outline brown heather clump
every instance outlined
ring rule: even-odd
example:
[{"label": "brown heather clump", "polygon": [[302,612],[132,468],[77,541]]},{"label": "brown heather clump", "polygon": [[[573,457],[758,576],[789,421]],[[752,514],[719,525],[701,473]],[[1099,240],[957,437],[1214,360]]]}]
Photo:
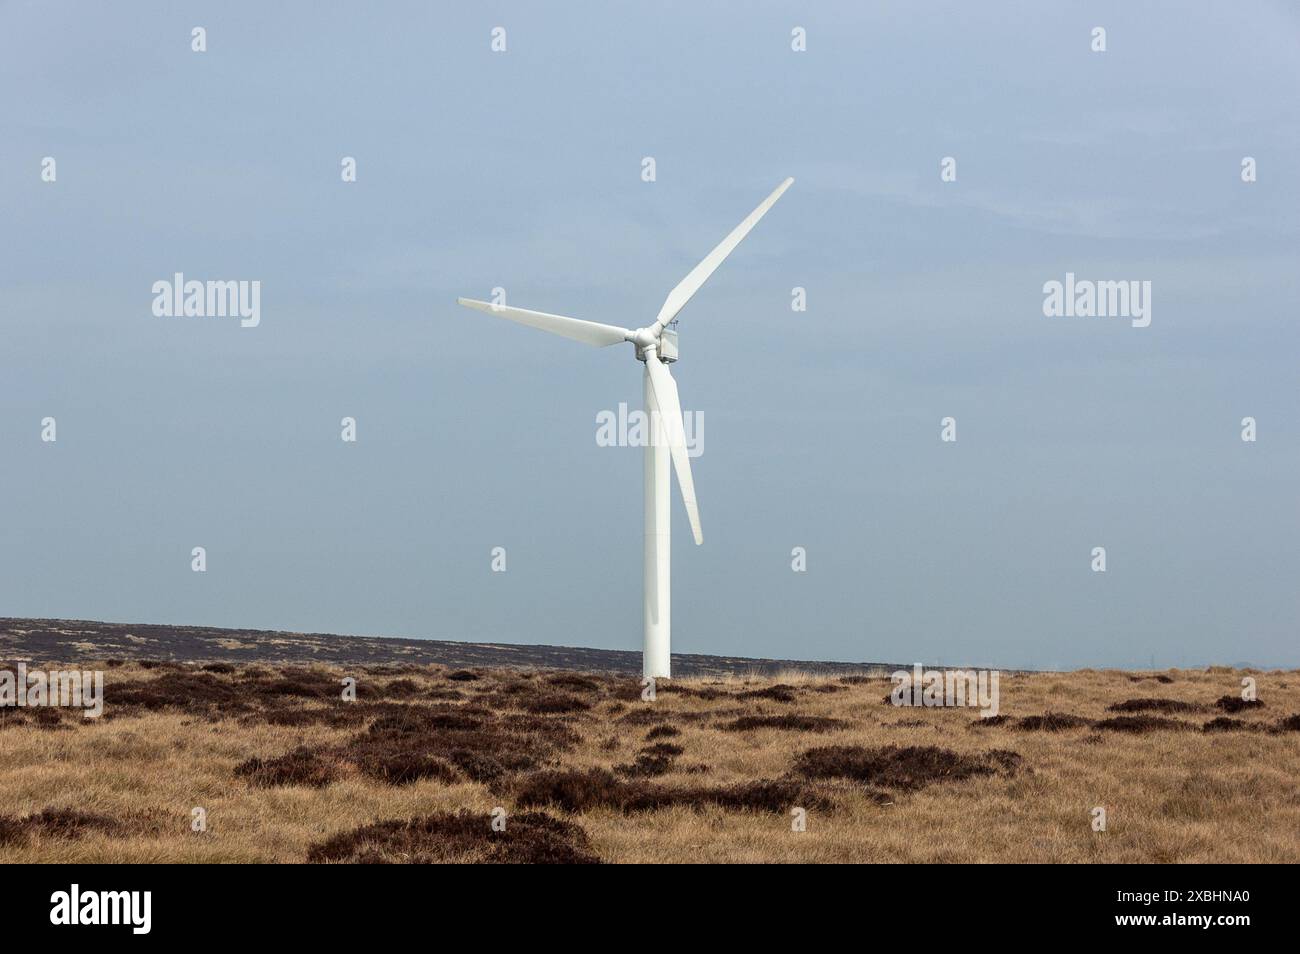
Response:
[{"label": "brown heather clump", "polygon": [[578,697],[560,693],[552,694],[538,694],[527,699],[523,704],[523,708],[530,713],[539,714],[550,714],[580,712],[590,709],[590,704]]},{"label": "brown heather clump", "polygon": [[601,684],[595,680],[575,673],[560,673],[547,677],[546,682],[552,686],[573,691],[589,693],[599,693],[601,689]]},{"label": "brown heather clump", "polygon": [[812,779],[843,778],[878,787],[914,790],[936,782],[953,782],[996,773],[1013,774],[1022,761],[1016,752],[997,750],[971,756],[935,746],[915,746],[901,747],[890,745],[881,747],[833,746],[809,749],[796,758],[793,768],[794,774]]},{"label": "brown heather clump", "polygon": [[[36,707],[32,708],[0,707],[0,729],[11,727],[30,726],[44,730],[60,730],[73,728],[72,726],[64,723],[63,710],[56,707]],[[77,721],[82,721],[79,715]]]},{"label": "brown heather clump", "polygon": [[240,716],[240,722],[250,725],[262,724],[293,727],[326,726],[333,728],[359,728],[378,716],[390,716],[401,712],[406,707],[390,702],[357,702],[347,703],[339,701],[320,705],[297,705],[281,708],[273,707],[246,713]]},{"label": "brown heather clump", "polygon": [[133,707],[153,711],[168,709],[177,709],[188,713],[219,715],[247,711],[254,707],[246,692],[230,681],[211,673],[166,672],[149,680],[127,683],[107,684],[104,689],[104,704],[106,712],[115,716],[120,709]]},{"label": "brown heather clump", "polygon": [[307,862],[391,863],[598,864],[601,859],[591,851],[588,837],[579,825],[541,812],[529,812],[506,817],[504,830],[493,830],[491,815],[464,811],[439,813],[411,819],[383,821],[355,828],[309,847]]},{"label": "brown heather clump", "polygon": [[768,700],[786,703],[795,702],[795,687],[781,683],[761,689],[742,692],[736,695],[736,699],[749,700]]},{"label": "brown heather clump", "polygon": [[652,777],[667,774],[674,766],[676,757],[682,755],[684,750],[681,746],[670,743],[660,742],[645,746],[637,754],[633,763],[614,766],[614,771],[619,774],[631,777]]},{"label": "brown heather clump", "polygon": [[1246,700],[1234,695],[1224,695],[1215,701],[1216,707],[1230,714],[1252,709],[1257,709],[1263,707],[1263,702],[1257,699],[1253,700]]},{"label": "brown heather clump", "polygon": [[1167,714],[1184,713],[1196,713],[1206,711],[1207,707],[1196,703],[1179,700],[1160,698],[1136,698],[1113,704],[1107,707],[1107,711],[1127,713],[1144,712],[1158,712]]},{"label": "brown heather clump", "polygon": [[1091,724],[1090,720],[1076,715],[1050,712],[1041,715],[1028,716],[1017,719],[1013,727],[1019,731],[1043,731],[1056,732],[1071,729],[1087,727]]},{"label": "brown heather clump", "polygon": [[262,787],[301,785],[313,787],[322,787],[334,781],[338,775],[337,763],[332,759],[318,752],[305,748],[298,748],[288,754],[270,759],[252,758],[235,767],[234,775],[248,779],[251,784]]},{"label": "brown heather clump", "polygon": [[389,784],[406,784],[426,778],[448,783],[460,777],[479,782],[494,782],[511,774],[536,768],[544,757],[572,746],[577,736],[562,722],[516,715],[502,717],[481,706],[405,707],[393,714],[382,716],[338,749],[340,757],[355,763],[364,775]]},{"label": "brown heather clump", "polygon": [[400,678],[388,682],[383,688],[383,693],[386,697],[407,698],[421,693],[421,684],[410,678]]},{"label": "brown heather clump", "polygon": [[681,735],[681,730],[671,725],[662,724],[652,727],[646,734],[645,739],[648,741],[664,738],[676,737]]},{"label": "brown heather clump", "polygon": [[785,714],[779,715],[744,716],[718,725],[719,729],[730,732],[740,732],[764,729],[775,729],[789,731],[822,733],[847,728],[849,724],[842,720],[817,716]]},{"label": "brown heather clump", "polygon": [[569,812],[583,812],[602,807],[621,807],[629,790],[627,783],[621,781],[610,771],[598,767],[585,770],[544,771],[525,778],[515,797],[518,804],[526,806],[554,806]]},{"label": "brown heather clump", "polygon": [[679,745],[671,743],[659,742],[645,747],[641,750],[643,753],[665,757],[674,757],[682,755],[685,751],[683,747]]},{"label": "brown heather clump", "polygon": [[679,696],[706,702],[711,702],[728,697],[728,693],[720,689],[707,686],[698,688],[693,687],[673,682],[675,683],[662,683],[657,686],[657,693],[661,696],[675,697]]},{"label": "brown heather clump", "polygon": [[598,808],[613,808],[625,813],[649,812],[674,807],[704,808],[714,807],[784,813],[797,806],[823,805],[826,801],[804,785],[788,779],[765,779],[729,786],[688,786],[621,780],[603,768],[584,771],[551,771],[539,773],[527,779],[516,794],[517,803],[527,806],[552,806],[571,812],[583,812]]},{"label": "brown heather clump", "polygon": [[658,755],[641,750],[636,756],[633,762],[615,765],[613,771],[618,774],[630,777],[654,777],[667,774],[673,767],[675,761],[671,756]]},{"label": "brown heather clump", "polygon": [[124,829],[120,822],[106,815],[65,808],[45,808],[39,812],[23,817],[11,815],[0,815],[0,846],[23,842],[34,835],[56,838],[73,839],[80,838],[86,832],[95,831],[107,834],[118,834]]},{"label": "brown heather clump", "polygon": [[1247,731],[1257,730],[1258,726],[1243,720],[1220,716],[1206,722],[1202,727],[1202,731],[1207,733],[1214,732]]},{"label": "brown heather clump", "polygon": [[445,678],[452,681],[463,682],[477,681],[481,678],[477,673],[467,670],[456,670],[447,674]]},{"label": "brown heather clump", "polygon": [[1097,730],[1141,734],[1158,731],[1176,731],[1194,728],[1192,724],[1182,721],[1153,716],[1143,715],[1139,716],[1119,716],[1095,722],[1093,727]]}]

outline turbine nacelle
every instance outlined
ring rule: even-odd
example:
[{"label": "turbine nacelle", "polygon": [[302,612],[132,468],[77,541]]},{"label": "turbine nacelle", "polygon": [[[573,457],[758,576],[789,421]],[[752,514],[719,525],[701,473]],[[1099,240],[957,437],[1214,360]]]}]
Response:
[{"label": "turbine nacelle", "polygon": [[629,334],[628,340],[636,346],[636,359],[645,362],[652,349],[663,363],[673,363],[679,359],[677,331],[667,328],[657,330],[652,326],[647,328],[641,328]]}]

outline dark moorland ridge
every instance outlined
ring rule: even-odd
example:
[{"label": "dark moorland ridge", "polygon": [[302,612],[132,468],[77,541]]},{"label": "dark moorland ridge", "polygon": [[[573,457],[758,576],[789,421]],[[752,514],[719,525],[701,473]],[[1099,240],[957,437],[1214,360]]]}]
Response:
[{"label": "dark moorland ridge", "polygon": [[[632,674],[641,672],[641,652],[541,645],[514,645],[403,638],[340,635],[143,624],[124,624],[76,620],[0,618],[0,660],[67,663],[83,660],[124,659],[331,664],[335,665],[438,664],[455,667],[531,667]],[[813,673],[886,675],[911,664],[817,662],[673,653],[673,673],[681,677],[752,673],[771,675],[790,668]]]}]

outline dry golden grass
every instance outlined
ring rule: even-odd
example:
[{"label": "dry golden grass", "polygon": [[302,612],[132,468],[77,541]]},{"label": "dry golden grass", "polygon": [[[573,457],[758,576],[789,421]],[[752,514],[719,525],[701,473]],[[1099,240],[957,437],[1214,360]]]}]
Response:
[{"label": "dry golden grass", "polygon": [[[798,754],[817,746],[936,746],[976,758],[998,748],[1020,754],[1019,769],[898,791],[844,779],[805,782],[827,804],[809,808],[806,832],[793,832],[787,812],[679,805],[637,813],[604,806],[573,814],[542,808],[585,829],[593,852],[610,862],[1298,862],[1300,854],[1300,731],[1265,731],[1300,710],[1300,671],[1253,673],[1264,707],[1233,714],[1259,731],[1202,733],[1202,723],[1225,714],[1212,706],[1220,696],[1239,695],[1242,672],[1169,671],[1170,683],[1156,682],[1155,674],[1106,671],[1002,676],[1000,726],[978,726],[978,709],[896,708],[883,702],[889,679],[851,682],[790,672],[776,679],[678,680],[644,703],[635,678],[581,675],[596,685],[550,685],[554,673],[478,670],[479,680],[449,680],[443,667],[353,673],[375,704],[480,708],[505,713],[537,698],[581,698],[590,708],[531,717],[562,722],[577,732],[577,744],[542,756],[536,766],[486,782],[425,779],[397,786],[366,775],[346,756],[348,742],[366,729],[366,720],[349,726],[267,724],[263,706],[340,709],[350,703],[293,696],[251,703],[242,711],[124,708],[111,703],[114,688],[147,684],[169,672],[130,664],[107,671],[110,703],[100,721],[65,712],[57,730],[29,724],[0,724],[0,812],[13,822],[46,809],[71,809],[120,821],[119,831],[32,832],[0,841],[0,859],[16,862],[299,862],[315,843],[380,820],[413,818],[468,809],[485,816],[497,805],[516,815],[519,788],[540,770],[603,769],[634,763],[652,725],[672,725],[680,734],[656,740],[682,747],[664,774],[628,783],[696,789],[787,777]],[[1082,727],[1053,732],[1016,729],[1016,718],[1055,711],[1099,721],[1115,715],[1106,706],[1144,696],[1203,704],[1204,712],[1161,714],[1191,728],[1133,734]],[[257,787],[234,770],[251,757],[274,758],[301,748],[321,753],[338,771],[330,785]],[[839,719],[846,727],[818,733],[768,728],[729,732],[718,727],[740,716],[785,714]],[[745,695],[776,684],[790,685],[793,702]],[[248,684],[247,670],[209,677],[240,688]],[[206,808],[208,831],[190,831],[193,807]],[[1092,831],[1092,809],[1106,807],[1107,831]],[[419,694],[393,686],[398,679],[415,682]],[[330,670],[315,673],[334,681],[346,673]],[[463,698],[430,700],[429,690]]]}]

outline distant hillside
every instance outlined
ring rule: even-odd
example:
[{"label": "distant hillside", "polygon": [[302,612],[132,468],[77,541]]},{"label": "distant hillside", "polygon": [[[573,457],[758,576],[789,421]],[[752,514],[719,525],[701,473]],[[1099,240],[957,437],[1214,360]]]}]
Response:
[{"label": "distant hillside", "polygon": [[[641,652],[540,645],[515,645],[418,639],[143,624],[123,624],[78,620],[0,618],[0,659],[58,662],[112,658],[187,661],[358,664],[438,664],[457,667],[539,667],[586,671],[635,674],[641,672]],[[842,663],[685,654],[673,654],[673,672],[677,677],[751,673],[769,675],[789,669],[822,674],[885,674],[911,665],[876,663]]]}]

